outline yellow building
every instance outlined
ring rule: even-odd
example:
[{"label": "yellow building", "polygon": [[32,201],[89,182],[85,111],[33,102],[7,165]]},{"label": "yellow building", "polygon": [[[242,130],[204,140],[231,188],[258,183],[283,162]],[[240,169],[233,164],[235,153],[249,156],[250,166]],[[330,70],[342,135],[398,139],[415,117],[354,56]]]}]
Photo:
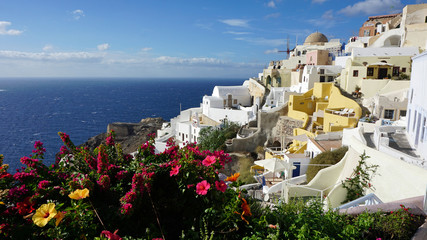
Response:
[{"label": "yellow building", "polygon": [[407,47],[403,48],[395,47],[390,47],[388,48],[354,48],[352,51],[352,55],[346,61],[345,69],[344,67],[339,78],[340,87],[346,91],[351,93],[360,88],[364,98],[368,98],[373,96],[381,89],[389,83],[389,82],[404,78],[406,74],[408,80],[411,72],[411,58],[419,53],[418,47]]},{"label": "yellow building", "polygon": [[354,101],[342,95],[339,89],[331,83],[315,83],[314,88],[299,96],[293,95],[290,96],[288,104],[288,116],[304,122],[303,127],[304,128],[294,129],[294,136],[305,134],[308,136],[313,136],[316,134],[338,131],[342,131],[342,129],[356,127],[359,119],[361,117],[362,111],[361,107]]}]

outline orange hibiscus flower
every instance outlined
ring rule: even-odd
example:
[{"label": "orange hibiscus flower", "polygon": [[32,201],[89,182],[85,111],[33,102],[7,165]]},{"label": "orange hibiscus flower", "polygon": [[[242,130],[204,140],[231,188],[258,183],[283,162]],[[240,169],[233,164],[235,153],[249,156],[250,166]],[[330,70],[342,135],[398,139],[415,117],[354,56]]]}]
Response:
[{"label": "orange hibiscus flower", "polygon": [[237,179],[240,175],[240,173],[236,173],[232,175],[231,176],[226,178],[225,181],[229,181],[233,182],[237,181]]}]

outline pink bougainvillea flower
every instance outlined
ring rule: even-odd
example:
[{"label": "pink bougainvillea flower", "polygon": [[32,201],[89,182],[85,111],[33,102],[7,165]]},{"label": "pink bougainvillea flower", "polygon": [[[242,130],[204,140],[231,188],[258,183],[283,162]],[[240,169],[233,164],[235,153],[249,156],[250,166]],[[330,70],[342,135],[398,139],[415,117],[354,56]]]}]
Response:
[{"label": "pink bougainvillea flower", "polygon": [[201,181],[203,182],[199,182],[196,186],[196,193],[200,195],[206,195],[210,187],[210,184],[205,180]]},{"label": "pink bougainvillea flower", "polygon": [[217,190],[223,192],[225,192],[227,188],[227,186],[224,181],[220,180],[222,181],[216,181],[215,184]]},{"label": "pink bougainvillea flower", "polygon": [[118,235],[117,234],[118,230],[117,230],[113,233],[110,232],[106,230],[105,230],[101,232],[101,238],[102,236],[112,240],[121,240],[122,238]]},{"label": "pink bougainvillea flower", "polygon": [[179,171],[179,170],[181,167],[181,165],[176,165],[178,166],[172,167],[172,170],[170,172],[170,176],[178,175]]},{"label": "pink bougainvillea flower", "polygon": [[209,166],[215,163],[216,161],[216,160],[215,156],[207,156],[202,162],[203,165],[205,166]]},{"label": "pink bougainvillea flower", "polygon": [[85,189],[78,189],[73,192],[72,193],[68,195],[71,199],[78,200],[85,198],[89,196],[89,191],[86,187]]}]

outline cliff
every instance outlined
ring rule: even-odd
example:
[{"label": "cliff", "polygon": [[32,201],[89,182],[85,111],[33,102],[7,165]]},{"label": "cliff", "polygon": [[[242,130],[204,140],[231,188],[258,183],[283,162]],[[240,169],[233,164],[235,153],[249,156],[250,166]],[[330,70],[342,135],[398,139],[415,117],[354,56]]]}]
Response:
[{"label": "cliff", "polygon": [[101,143],[105,143],[105,141],[107,134],[110,130],[114,130],[116,134],[116,143],[120,143],[123,149],[124,153],[131,153],[136,151],[141,144],[145,143],[148,139],[148,134],[157,132],[157,130],[161,128],[163,123],[165,120],[161,118],[147,118],[142,120],[138,123],[127,123],[119,122],[108,124],[106,133],[102,133],[96,136],[90,138],[86,143],[82,144],[82,146],[86,146],[93,149],[100,145]]}]

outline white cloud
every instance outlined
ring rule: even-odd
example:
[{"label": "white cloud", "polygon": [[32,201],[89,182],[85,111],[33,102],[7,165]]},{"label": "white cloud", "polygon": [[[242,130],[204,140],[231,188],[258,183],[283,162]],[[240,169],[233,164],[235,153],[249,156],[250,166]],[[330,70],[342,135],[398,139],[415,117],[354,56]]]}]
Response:
[{"label": "white cloud", "polygon": [[249,20],[241,19],[228,19],[224,20],[218,20],[221,22],[230,26],[237,27],[249,27],[249,23],[248,25]]},{"label": "white cloud", "polygon": [[146,47],[144,48],[142,48],[141,51],[143,52],[147,52],[152,50],[152,48]]},{"label": "white cloud", "polygon": [[322,16],[320,18],[314,19],[308,19],[307,22],[315,26],[326,28],[331,28],[335,26],[336,22],[336,20],[334,16],[333,10],[329,10],[325,12],[324,12]]},{"label": "white cloud", "polygon": [[226,31],[228,32],[223,32],[227,34],[239,35],[243,35],[252,34],[249,32],[242,32],[230,31]]},{"label": "white cloud", "polygon": [[84,10],[78,9],[76,10],[75,10],[72,12],[73,16],[73,17],[75,20],[79,20],[80,18],[85,16],[84,12],[82,11]]},{"label": "white cloud", "polygon": [[265,54],[273,54],[278,53],[279,50],[277,48],[273,48],[275,49],[267,50],[263,53]]},{"label": "white cloud", "polygon": [[279,13],[271,13],[273,14],[269,14],[264,17],[266,19],[273,18],[277,18],[281,16],[281,14]]},{"label": "white cloud", "polygon": [[51,51],[53,49],[53,45],[47,44],[43,47],[43,51]]},{"label": "white cloud", "polygon": [[256,38],[235,38],[235,40],[243,41],[257,45],[272,46],[279,46],[285,44],[285,39],[274,39]]},{"label": "white cloud", "polygon": [[56,52],[52,53],[38,52],[32,52],[10,51],[2,50],[0,53],[0,59],[4,58],[11,59],[31,60],[42,61],[97,61],[103,58],[103,55],[87,52]]},{"label": "white cloud", "polygon": [[269,1],[267,4],[268,7],[272,8],[276,8],[275,2],[272,0],[273,1]]},{"label": "white cloud", "polygon": [[98,50],[100,51],[104,51],[110,48],[110,45],[107,43],[103,43],[105,44],[101,44],[97,46]]},{"label": "white cloud", "polygon": [[0,21],[0,35],[20,35],[23,31],[12,29],[5,29],[12,24],[11,23],[11,22],[4,21]]},{"label": "white cloud", "polygon": [[401,0],[366,0],[355,3],[354,5],[349,5],[346,7],[340,10],[339,13],[342,13],[346,15],[356,15],[360,14],[373,15],[383,13],[388,13],[397,11],[402,9],[402,5],[400,1]]},{"label": "white cloud", "polygon": [[312,0],[312,3],[316,3],[321,4],[325,2],[326,1],[328,0]]}]

